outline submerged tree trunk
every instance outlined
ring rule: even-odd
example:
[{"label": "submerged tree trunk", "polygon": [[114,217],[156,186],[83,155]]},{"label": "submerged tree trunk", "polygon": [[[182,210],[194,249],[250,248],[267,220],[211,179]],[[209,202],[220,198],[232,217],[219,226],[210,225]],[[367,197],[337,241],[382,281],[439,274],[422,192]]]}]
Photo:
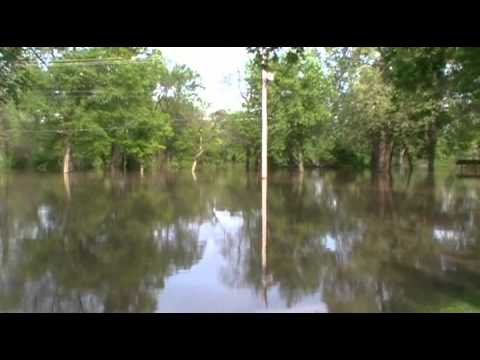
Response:
[{"label": "submerged tree trunk", "polygon": [[200,140],[199,151],[194,157],[192,167],[191,169],[194,179],[196,179],[195,173],[198,159],[202,155],[204,151],[203,146],[203,140],[201,136],[200,135]]},{"label": "submerged tree trunk", "polygon": [[197,160],[195,159],[194,159],[191,170],[192,174],[195,175],[196,168],[197,164]]},{"label": "submerged tree trunk", "polygon": [[377,170],[377,156],[376,151],[378,146],[377,141],[376,139],[372,141],[370,160],[370,165],[372,173],[375,174]]},{"label": "submerged tree trunk", "polygon": [[64,153],[63,166],[63,172],[65,173],[69,173],[71,170],[71,148],[69,140],[67,138],[65,145]]},{"label": "submerged tree trunk", "polygon": [[3,198],[0,202],[0,238],[2,242],[2,260],[1,264],[4,268],[8,261],[10,245],[10,235],[9,231],[10,227],[9,214],[9,181],[7,178],[5,181]]},{"label": "submerged tree trunk", "polygon": [[400,149],[399,156],[399,165],[400,169],[404,169],[406,164],[406,154],[407,150],[405,146],[404,146]]},{"label": "submerged tree trunk", "polygon": [[372,145],[372,169],[375,174],[382,175],[389,175],[391,172],[391,168],[393,145],[393,141],[392,136],[385,131],[382,131],[375,139]]},{"label": "submerged tree trunk", "polygon": [[303,171],[299,171],[299,172],[294,178],[294,187],[297,193],[297,194],[301,194],[303,190],[304,178],[304,173]]},{"label": "submerged tree trunk", "polygon": [[70,177],[68,172],[64,173],[64,183],[66,195],[67,201],[70,201],[71,197],[71,196]]},{"label": "submerged tree trunk", "polygon": [[[9,145],[8,141],[5,137],[5,139],[3,143],[3,154],[5,162],[5,165],[6,163],[9,168],[11,164],[10,163]],[[0,157],[1,159],[1,155],[0,153]]]},{"label": "submerged tree trunk", "polygon": [[382,218],[391,213],[393,208],[393,201],[392,190],[393,186],[391,174],[387,173],[385,174],[373,174],[372,181],[374,185],[375,193],[374,199],[376,203],[375,206],[377,212],[378,210],[378,215]]},{"label": "submerged tree trunk", "polygon": [[298,157],[297,162],[298,170],[302,175],[304,172],[304,165],[303,150],[300,150],[298,153]]},{"label": "submerged tree trunk", "polygon": [[191,170],[193,175],[195,176],[195,173],[197,165],[197,161],[200,156],[201,156],[204,151],[202,148],[195,156],[193,162]]},{"label": "submerged tree trunk", "polygon": [[120,147],[116,144],[112,144],[111,155],[111,170],[113,173],[116,169],[120,169],[121,168],[122,160],[122,155]]},{"label": "submerged tree trunk", "polygon": [[410,176],[413,170],[413,160],[411,156],[407,146],[403,145],[400,152],[399,157],[399,165],[401,173],[406,174]]},{"label": "submerged tree trunk", "polygon": [[437,134],[436,124],[432,124],[428,127],[426,135],[426,154],[428,165],[428,174],[433,174],[434,172],[435,162],[436,156]]},{"label": "submerged tree trunk", "polygon": [[375,190],[374,198],[376,202],[375,206],[378,213],[382,218],[391,213],[393,205],[392,190],[392,181],[391,170],[394,144],[393,143],[393,136],[385,130],[382,130],[375,139],[372,153],[374,157],[374,162],[375,166],[372,178]]},{"label": "submerged tree trunk", "polygon": [[260,157],[260,153],[256,152],[255,153],[255,159],[254,163],[256,171],[261,172],[261,166]]},{"label": "submerged tree trunk", "polygon": [[407,160],[409,171],[412,172],[413,170],[414,165],[413,163],[413,159],[407,147],[405,155]]}]

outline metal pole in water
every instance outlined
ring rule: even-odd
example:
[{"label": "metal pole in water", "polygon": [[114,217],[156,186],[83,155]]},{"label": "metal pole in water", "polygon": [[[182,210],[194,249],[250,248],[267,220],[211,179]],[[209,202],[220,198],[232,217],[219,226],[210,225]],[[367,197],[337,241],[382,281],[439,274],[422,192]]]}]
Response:
[{"label": "metal pole in water", "polygon": [[267,85],[268,81],[273,81],[274,77],[274,73],[270,73],[263,69],[262,70],[262,161],[261,178],[266,180],[268,171],[267,160],[268,138],[268,129],[267,106]]},{"label": "metal pole in water", "polygon": [[262,178],[262,255],[262,270],[265,275],[267,263],[267,180]]},{"label": "metal pole in water", "polygon": [[267,152],[268,138],[267,134],[268,130],[267,115],[267,82],[273,80],[273,74],[266,71],[267,70],[262,69],[262,167],[261,171],[262,193],[262,247],[261,251],[262,267],[262,276],[264,291],[264,298],[265,304],[268,308],[267,295],[267,219],[267,174],[268,170],[267,161]]},{"label": "metal pole in water", "polygon": [[264,178],[261,180],[262,184],[262,237],[261,250],[262,282],[264,301],[266,307],[268,307],[267,288],[268,288],[267,269],[267,180],[268,179]]},{"label": "metal pole in water", "polygon": [[264,70],[262,70],[262,167],[261,171],[262,191],[262,270],[265,270],[266,266],[266,238],[267,224],[266,220],[267,214],[267,143],[268,139],[267,134],[268,129],[267,118],[267,83],[268,73]]}]

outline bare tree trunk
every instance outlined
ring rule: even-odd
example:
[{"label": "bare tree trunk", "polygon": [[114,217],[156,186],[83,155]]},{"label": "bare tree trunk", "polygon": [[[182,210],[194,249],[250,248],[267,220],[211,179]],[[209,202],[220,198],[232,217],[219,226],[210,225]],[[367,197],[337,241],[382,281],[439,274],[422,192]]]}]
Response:
[{"label": "bare tree trunk", "polygon": [[304,172],[304,165],[303,152],[301,149],[298,154],[298,170],[302,175]]},{"label": "bare tree trunk", "polygon": [[409,169],[410,174],[413,170],[414,166],[413,159],[407,147],[406,152],[406,158],[408,163]]},{"label": "bare tree trunk", "polygon": [[254,151],[253,156],[253,162],[254,170],[259,172],[261,171],[260,154],[258,151]]},{"label": "bare tree trunk", "polygon": [[404,146],[400,149],[399,158],[399,165],[400,169],[404,169],[405,168],[406,152],[407,151],[405,146]]},{"label": "bare tree trunk", "polygon": [[5,139],[4,142],[4,155],[5,163],[9,168],[11,164],[10,159],[9,143],[7,139]]},{"label": "bare tree trunk", "polygon": [[294,178],[295,189],[298,194],[301,194],[303,190],[304,178],[304,172],[302,171],[300,171]]},{"label": "bare tree trunk", "polygon": [[0,236],[2,243],[2,260],[1,265],[4,266],[7,264],[8,260],[10,246],[10,235],[9,231],[10,227],[9,220],[9,179],[5,179],[4,195],[2,200],[3,204],[0,204],[3,207],[0,211]]},{"label": "bare tree trunk", "polygon": [[203,146],[203,141],[202,136],[200,136],[200,140],[199,151],[194,157],[192,167],[191,169],[194,179],[196,179],[195,172],[197,164],[197,161],[204,151]]},{"label": "bare tree trunk", "polygon": [[70,201],[71,197],[71,196],[70,177],[68,172],[64,172],[64,181],[65,189],[67,197],[67,201]]},{"label": "bare tree trunk", "polygon": [[391,165],[393,146],[393,141],[391,136],[384,131],[382,131],[377,139],[373,142],[372,157],[372,167],[375,174],[388,175],[391,173]]},{"label": "bare tree trunk", "polygon": [[197,164],[197,160],[195,159],[193,162],[191,170],[193,175],[194,173],[195,175],[195,172]]},{"label": "bare tree trunk", "polygon": [[377,171],[378,163],[377,165],[378,159],[378,155],[377,155],[379,143],[379,140],[376,136],[372,137],[372,143],[371,147],[370,164],[371,170],[374,175]]},{"label": "bare tree trunk", "polygon": [[120,147],[116,144],[112,144],[111,155],[111,171],[114,172],[115,172],[116,169],[120,169],[121,168],[122,156],[120,149]]},{"label": "bare tree trunk", "polygon": [[426,137],[427,146],[426,147],[428,167],[428,174],[433,174],[434,172],[436,155],[437,133],[436,125],[435,124],[431,124],[428,128],[427,130]]},{"label": "bare tree trunk", "polygon": [[393,207],[392,187],[392,179],[391,174],[387,173],[385,174],[374,174],[372,178],[373,182],[375,186],[375,193],[376,209],[378,213],[382,218],[388,213],[390,213]]},{"label": "bare tree trunk", "polygon": [[198,158],[200,157],[204,150],[203,149],[201,150],[195,155],[191,170],[193,175],[195,176],[195,174],[197,163]]},{"label": "bare tree trunk", "polygon": [[143,161],[140,165],[140,176],[143,177],[144,177],[144,166]]},{"label": "bare tree trunk", "polygon": [[71,152],[71,148],[70,144],[69,139],[67,139],[65,145],[64,155],[63,166],[63,172],[65,173],[69,173],[71,170],[70,161],[71,163],[71,158],[70,154]]},{"label": "bare tree trunk", "polygon": [[408,182],[410,179],[411,175],[413,171],[413,160],[411,156],[407,146],[403,145],[400,152],[400,162],[399,160],[400,169],[401,173],[408,176]]}]

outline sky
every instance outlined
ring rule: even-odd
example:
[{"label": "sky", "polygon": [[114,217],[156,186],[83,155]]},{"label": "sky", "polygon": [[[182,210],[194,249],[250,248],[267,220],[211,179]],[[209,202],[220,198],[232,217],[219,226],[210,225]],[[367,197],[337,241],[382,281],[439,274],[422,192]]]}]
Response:
[{"label": "sky", "polygon": [[240,110],[242,103],[242,99],[240,91],[244,92],[244,83],[238,78],[243,79],[245,65],[248,60],[248,56],[246,48],[238,47],[160,47],[161,50],[169,65],[178,64],[185,64],[200,75],[202,83],[205,88],[201,93],[202,99],[209,104],[208,111],[210,113],[221,109],[233,111]]}]

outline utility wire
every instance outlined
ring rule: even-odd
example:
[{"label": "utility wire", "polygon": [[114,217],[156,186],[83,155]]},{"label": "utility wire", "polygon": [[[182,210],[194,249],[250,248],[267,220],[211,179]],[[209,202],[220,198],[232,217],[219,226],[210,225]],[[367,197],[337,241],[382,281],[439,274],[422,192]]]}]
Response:
[{"label": "utility wire", "polygon": [[[150,128],[152,124],[144,125],[136,125],[131,123],[119,126],[104,127],[92,128],[87,128],[69,129],[67,130],[63,128],[59,129],[50,128],[48,129],[8,129],[0,130],[0,135],[3,133],[14,132],[37,133],[60,133],[68,131],[69,132],[97,132],[109,130],[120,130],[137,129]],[[181,122],[186,122],[186,119],[177,119],[174,121]]]},{"label": "utility wire", "polygon": [[13,132],[36,133],[57,133],[70,132],[68,133],[75,132],[98,132],[108,130],[121,130],[136,129],[149,128],[149,125],[140,126],[135,126],[113,127],[102,128],[104,127],[98,128],[93,128],[87,129],[89,128],[71,129],[68,130],[64,129],[35,129],[37,130],[29,129],[10,129],[2,130],[0,133]]},{"label": "utility wire", "polygon": [[[73,96],[106,95],[112,95],[112,91],[110,90],[33,90],[41,93],[48,94],[59,97],[62,96]],[[128,91],[126,92],[122,92],[117,94],[113,94],[113,95],[117,96],[121,96],[140,95],[156,97],[160,96],[160,94],[155,94],[154,90],[151,93],[146,91]]]},{"label": "utility wire", "polygon": [[[150,64],[154,63],[163,64],[163,62],[156,59],[95,59],[75,59],[55,60],[48,62],[47,66],[87,66],[110,65],[117,65],[140,64]],[[25,63],[26,65],[37,66],[39,64],[30,61]]]}]

